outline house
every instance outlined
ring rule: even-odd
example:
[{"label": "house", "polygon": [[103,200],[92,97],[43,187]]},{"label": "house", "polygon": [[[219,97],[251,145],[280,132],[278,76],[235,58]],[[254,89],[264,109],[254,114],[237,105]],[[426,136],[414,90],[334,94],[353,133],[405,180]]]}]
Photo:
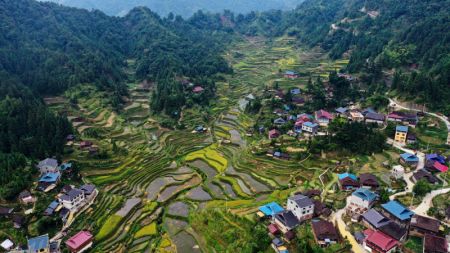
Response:
[{"label": "house", "polygon": [[398,241],[403,241],[406,239],[408,231],[406,227],[401,226],[395,222],[393,221],[391,221],[384,225],[379,228],[379,232],[380,231],[394,239]]},{"label": "house", "polygon": [[59,171],[54,173],[51,172],[44,174],[39,180],[37,189],[41,191],[47,192],[48,191],[54,188],[59,181],[61,175]]},{"label": "house", "polygon": [[380,125],[384,124],[385,120],[385,115],[377,113],[372,112],[368,112],[370,113],[365,114],[364,119],[365,117],[365,123],[375,123],[379,125]]},{"label": "house", "polygon": [[70,134],[66,136],[66,141],[74,141],[76,139],[75,136],[76,135]]},{"label": "house", "polygon": [[269,131],[268,135],[269,139],[274,139],[278,138],[281,134],[278,130],[274,129],[273,129]]},{"label": "house", "polygon": [[361,113],[365,116],[370,113],[377,113],[373,108],[369,107],[363,110],[362,111]]},{"label": "house", "polygon": [[34,203],[35,201],[35,199],[28,190],[26,190],[22,191],[19,195],[19,200],[24,204]]},{"label": "house", "polygon": [[335,110],[336,114],[341,117],[347,117],[348,115],[348,110],[349,112],[348,108],[344,107],[340,107],[336,109]]},{"label": "house", "polygon": [[388,202],[381,205],[382,207],[383,214],[387,217],[398,222],[398,223],[403,224],[407,223],[411,218],[414,214],[414,213],[404,206],[398,202],[394,200],[392,200]]},{"label": "house", "polygon": [[48,158],[46,158],[46,159],[39,162],[37,166],[41,174],[41,175],[47,173],[54,173],[58,171],[58,163],[56,159]]},{"label": "house", "polygon": [[91,147],[93,144],[93,142],[89,141],[84,141],[80,142],[80,149],[85,149]]},{"label": "house", "polygon": [[309,122],[304,122],[302,125],[302,131],[303,131],[312,135],[315,135],[318,131],[319,125],[315,123]]},{"label": "house", "polygon": [[354,122],[363,122],[364,120],[364,115],[360,112],[356,110],[351,110],[353,111],[350,111],[349,115],[350,119]]},{"label": "house", "polygon": [[92,246],[93,242],[93,236],[90,232],[86,231],[81,231],[76,234],[68,239],[65,243],[66,245],[70,251],[75,253],[82,252],[86,250]]},{"label": "house", "polygon": [[279,204],[275,202],[272,202],[265,205],[259,207],[257,214],[258,216],[263,217],[274,217],[275,214],[279,213],[284,211],[284,210]]},{"label": "house", "polygon": [[278,118],[274,120],[274,124],[280,126],[286,124],[286,120],[285,120],[282,118]]},{"label": "house", "polygon": [[346,210],[349,215],[351,215],[353,220],[353,216],[355,221],[358,221],[360,216],[364,213],[368,211],[374,204],[378,196],[376,194],[369,190],[365,188],[360,188],[355,191],[349,196],[347,198],[347,203]]},{"label": "house", "polygon": [[249,101],[256,99],[254,98],[256,97],[252,94],[250,94],[246,96],[245,99]]},{"label": "house", "polygon": [[13,215],[12,219],[14,227],[15,228],[20,229],[25,223],[25,217],[21,215],[17,214]]},{"label": "house", "polygon": [[71,190],[66,194],[61,195],[59,198],[59,202],[66,208],[70,210],[73,210],[80,206],[85,199],[85,196],[83,191],[79,189],[75,188],[74,188]]},{"label": "house", "polygon": [[298,88],[294,88],[290,90],[290,93],[293,95],[297,95],[301,94],[301,90]]},{"label": "house", "polygon": [[436,172],[440,172],[444,173],[448,171],[448,167],[446,165],[439,163],[441,162],[435,161],[432,165],[428,167],[428,170],[431,170]]},{"label": "house", "polygon": [[5,207],[1,207],[0,205],[0,217],[10,217],[12,214],[14,210],[14,208]]},{"label": "house", "polygon": [[69,217],[70,213],[70,210],[64,207],[62,207],[59,212],[59,216],[64,223],[66,222],[68,217]]},{"label": "house", "polygon": [[359,243],[357,244],[361,244],[361,246],[364,242],[364,241],[366,238],[363,232],[359,231],[355,232],[353,236],[354,236],[355,240]]},{"label": "house", "polygon": [[51,216],[59,206],[60,205],[58,201],[56,200],[55,200],[51,202],[44,212],[44,215],[47,216]]},{"label": "house", "polygon": [[291,101],[294,105],[299,106],[304,104],[305,103],[305,99],[301,97],[293,97]]},{"label": "house", "polygon": [[320,110],[316,112],[315,113],[315,118],[317,122],[318,122],[320,126],[328,126],[328,125],[333,118],[333,116],[328,112],[324,110]]},{"label": "house", "polygon": [[322,216],[327,217],[331,215],[332,211],[324,204],[319,200],[313,200],[314,208],[314,216],[317,217]]},{"label": "house", "polygon": [[72,163],[63,163],[59,166],[59,170],[62,172],[70,171],[72,168]]},{"label": "house", "polygon": [[394,139],[394,141],[399,143],[406,144],[407,137],[408,133],[408,127],[406,126],[396,126],[396,131]]},{"label": "house", "polygon": [[84,192],[85,197],[89,197],[90,196],[94,193],[96,189],[95,185],[91,184],[88,184],[81,186],[80,189],[81,190]]},{"label": "house", "polygon": [[359,180],[361,187],[372,189],[376,190],[379,186],[378,180],[377,179],[375,175],[368,173],[364,173],[359,175]]},{"label": "house", "polygon": [[271,243],[272,248],[276,251],[274,252],[281,253],[288,253],[288,251],[286,247],[284,245],[283,241],[278,238],[276,238],[272,240],[272,245]]},{"label": "house", "polygon": [[366,250],[370,252],[381,253],[389,253],[394,252],[398,244],[398,241],[381,232],[368,229],[364,231],[364,234],[366,238],[363,245]]},{"label": "house", "polygon": [[416,155],[409,153],[404,153],[400,155],[400,162],[405,165],[413,167],[416,167],[418,165],[419,161],[419,157],[416,156]]},{"label": "house", "polygon": [[339,241],[339,236],[332,222],[321,220],[312,220],[311,224],[313,232],[314,237],[317,244],[318,244],[322,247],[326,247]]},{"label": "house", "polygon": [[62,193],[68,193],[71,189],[72,191],[72,186],[70,185],[64,185],[61,190]]},{"label": "house", "polygon": [[362,215],[362,222],[364,226],[370,229],[376,230],[383,226],[387,224],[391,221],[376,210],[372,208]]},{"label": "house", "polygon": [[448,251],[449,247],[446,239],[442,237],[434,236],[435,235],[426,234],[424,238],[424,243],[423,252],[426,253],[448,253]]},{"label": "house", "polygon": [[196,126],[194,130],[196,133],[203,133],[207,131],[207,127],[206,129],[203,125],[198,125],[200,126]]},{"label": "house", "polygon": [[285,70],[284,76],[285,78],[294,79],[298,78],[298,74],[295,72],[291,70],[287,70],[286,72]]},{"label": "house", "polygon": [[307,197],[303,195],[295,195],[290,197],[289,197],[287,201],[287,210],[289,210],[293,212],[293,213],[300,222],[307,220],[312,218],[314,214],[314,204],[309,197]]},{"label": "house", "polygon": [[438,178],[426,170],[425,169],[421,169],[414,173],[413,172],[412,180],[415,184],[416,183],[420,180],[424,180],[431,184],[438,184],[439,182]]},{"label": "house", "polygon": [[278,227],[274,224],[270,223],[267,227],[268,230],[270,234],[271,234],[275,236],[281,233],[281,232]]},{"label": "house", "polygon": [[387,120],[390,121],[397,122],[401,122],[405,124],[407,124],[412,127],[414,127],[417,125],[418,121],[418,117],[416,113],[407,113],[399,111],[395,111],[389,114],[388,113]]},{"label": "house", "polygon": [[416,214],[411,218],[410,227],[410,235],[423,237],[427,234],[438,235],[439,231],[440,223],[438,220],[427,217],[421,216],[420,216]]},{"label": "house", "polygon": [[406,143],[409,144],[413,144],[417,142],[417,139],[415,134],[410,132],[409,132],[407,136],[407,138]]},{"label": "house", "polygon": [[46,253],[50,253],[50,249],[49,238],[48,234],[44,235],[28,239],[28,250],[30,253],[33,252]]},{"label": "house", "polygon": [[359,186],[358,177],[357,179],[356,175],[349,173],[341,173],[343,174],[338,174],[338,181],[341,189],[344,190],[350,190],[358,188]]},{"label": "house", "polygon": [[275,214],[274,221],[275,225],[284,233],[286,233],[291,230],[298,226],[300,223],[299,221],[293,213],[294,212],[286,210]]},{"label": "house", "polygon": [[197,94],[202,93],[204,90],[204,88],[200,86],[195,86],[192,91]]},{"label": "house", "polygon": [[444,156],[435,153],[433,154],[427,154],[426,157],[426,164],[432,165],[433,164],[436,162],[438,162],[442,164],[445,164],[446,160]]},{"label": "house", "polygon": [[4,250],[8,251],[12,249],[14,245],[14,244],[11,240],[7,239],[3,241],[0,245]]},{"label": "house", "polygon": [[392,171],[392,178],[393,176],[396,180],[397,179],[403,178],[405,171],[404,167],[401,165],[395,165],[397,166],[393,166]]}]

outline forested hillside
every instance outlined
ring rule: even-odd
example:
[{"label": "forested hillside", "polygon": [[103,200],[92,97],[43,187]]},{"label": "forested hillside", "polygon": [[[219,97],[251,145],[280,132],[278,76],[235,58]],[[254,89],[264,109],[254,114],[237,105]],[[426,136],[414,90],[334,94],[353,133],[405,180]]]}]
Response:
[{"label": "forested hillside", "polygon": [[346,70],[353,73],[363,72],[368,74],[368,83],[375,82],[382,80],[382,70],[397,70],[395,83],[392,87],[401,94],[411,97],[421,103],[425,103],[433,109],[448,113],[450,112],[449,102],[450,90],[449,86],[450,38],[450,0],[428,0],[424,1],[410,0],[403,1],[391,0],[358,1],[354,0],[307,0],[295,10],[290,12],[269,12],[256,15],[250,14],[237,19],[236,29],[245,34],[252,35],[261,34],[267,36],[278,36],[284,34],[295,36],[300,43],[312,46],[319,46],[328,51],[331,58],[338,58],[345,54],[350,54],[350,62]]},{"label": "forested hillside", "polygon": [[64,5],[89,9],[97,9],[102,11],[109,15],[124,15],[130,10],[138,6],[145,6],[162,16],[166,16],[171,13],[185,17],[189,17],[199,10],[204,10],[210,12],[221,12],[224,10],[230,10],[239,13],[245,13],[253,11],[265,11],[273,9],[284,10],[294,9],[295,7],[304,0],[248,0],[244,1],[240,0],[126,0],[128,1],[119,0],[50,0]]},{"label": "forested hillside", "polygon": [[72,132],[71,126],[64,115],[54,115],[44,104],[42,96],[60,94],[72,86],[84,83],[94,84],[98,89],[110,92],[110,100],[113,107],[117,109],[127,91],[125,84],[128,77],[125,73],[127,59],[136,59],[136,76],[139,80],[148,79],[158,82],[154,106],[155,111],[174,112],[184,105],[183,92],[175,78],[184,77],[202,81],[206,87],[214,87],[214,82],[210,77],[217,73],[230,71],[228,65],[220,55],[223,49],[224,37],[219,34],[212,36],[181,18],[163,19],[146,8],[139,8],[122,18],[110,17],[98,11],[90,11],[60,6],[52,3],[44,3],[31,0],[5,0],[0,5],[0,104],[0,156],[5,156],[8,166],[2,165],[1,175],[5,182],[14,182],[17,187],[9,186],[10,192],[0,192],[1,197],[9,198],[24,186],[21,180],[12,180],[22,173],[26,181],[26,166],[25,157],[38,159],[61,154],[66,136]]}]

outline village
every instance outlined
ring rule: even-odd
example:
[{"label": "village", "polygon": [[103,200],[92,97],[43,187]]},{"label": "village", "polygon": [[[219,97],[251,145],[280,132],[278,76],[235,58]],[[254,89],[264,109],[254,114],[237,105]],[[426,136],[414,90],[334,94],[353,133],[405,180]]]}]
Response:
[{"label": "village", "polygon": [[[80,184],[79,187],[69,183],[74,183],[79,184],[80,180],[73,180],[78,172],[74,170],[74,165],[70,162],[64,162],[60,164],[55,158],[46,158],[38,163],[35,167],[40,176],[35,184],[37,188],[22,191],[17,198],[20,203],[20,209],[4,207],[0,207],[0,216],[5,219],[10,219],[17,230],[27,226],[27,216],[31,215],[35,212],[36,204],[43,200],[35,195],[44,195],[48,198],[53,199],[48,205],[43,212],[35,215],[45,217],[49,217],[60,220],[61,228],[52,228],[59,230],[51,239],[48,234],[27,238],[27,242],[24,246],[9,239],[4,240],[0,245],[4,250],[14,253],[42,252],[53,253],[61,253],[63,248],[67,248],[71,252],[84,252],[92,246],[94,237],[88,230],[74,231],[70,231],[73,236],[67,237],[71,225],[78,216],[89,208],[94,202],[98,194],[97,188],[92,184]],[[76,144],[82,150],[92,153],[93,147],[92,142],[86,141],[82,141]],[[75,135],[69,135],[66,139],[68,147],[75,143]],[[63,185],[62,182],[68,183]]]}]

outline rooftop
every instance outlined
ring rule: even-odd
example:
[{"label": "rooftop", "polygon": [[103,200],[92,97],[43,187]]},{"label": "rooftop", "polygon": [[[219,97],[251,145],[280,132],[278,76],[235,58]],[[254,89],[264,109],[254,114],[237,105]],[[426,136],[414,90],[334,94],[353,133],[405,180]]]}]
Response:
[{"label": "rooftop", "polygon": [[38,163],[38,167],[40,168],[45,166],[54,167],[56,168],[58,165],[58,163],[56,159],[51,158],[47,158],[43,160]]},{"label": "rooftop", "polygon": [[282,211],[284,212],[277,213],[275,216],[275,218],[281,222],[283,224],[288,227],[292,227],[290,228],[297,226],[299,223],[298,219],[295,216],[291,211]]},{"label": "rooftop", "polygon": [[70,238],[65,242],[67,246],[73,249],[78,249],[82,246],[87,242],[91,240],[92,240],[93,237],[91,233],[87,231],[81,231],[77,233],[77,234]]},{"label": "rooftop", "polygon": [[332,222],[321,220],[313,220],[311,223],[313,231],[316,236],[318,240],[324,240],[328,239],[332,241],[337,241],[339,237],[337,232]]},{"label": "rooftop", "polygon": [[408,209],[398,202],[394,200],[393,200],[381,205],[385,210],[393,215],[402,221],[410,219],[414,213]]},{"label": "rooftop", "polygon": [[28,248],[30,252],[39,252],[41,249],[45,249],[49,247],[49,238],[48,234],[47,234],[28,239]]},{"label": "rooftop", "polygon": [[393,238],[400,241],[406,235],[407,231],[407,229],[403,227],[392,221],[384,225],[379,228],[380,231],[387,235],[388,235]]},{"label": "rooftop", "polygon": [[424,246],[425,252],[441,253],[445,253],[448,252],[448,247],[446,239],[442,237],[435,236],[428,234],[426,234],[424,238]]},{"label": "rooftop", "polygon": [[390,220],[374,209],[372,208],[362,215],[363,218],[373,226],[378,229],[380,227],[390,222]]},{"label": "rooftop", "polygon": [[360,188],[358,189],[352,193],[352,195],[364,200],[370,202],[374,201],[377,197],[377,195],[371,191],[365,188]]},{"label": "rooftop", "polygon": [[338,174],[338,179],[341,180],[348,177],[349,178],[353,179],[352,180],[356,181],[358,180],[356,176],[357,175],[355,175],[351,173],[341,173],[343,174]]},{"label": "rooftop", "polygon": [[399,125],[397,126],[396,127],[396,131],[398,132],[402,132],[407,133],[408,131],[408,127],[406,126]]},{"label": "rooftop", "polygon": [[437,233],[439,232],[440,223],[438,220],[427,217],[416,215],[414,215],[411,220],[411,226],[417,227],[423,229]]},{"label": "rooftop", "polygon": [[385,251],[388,251],[397,245],[398,241],[388,236],[381,232],[368,229],[363,232],[367,236],[366,241],[368,241],[374,244]]},{"label": "rooftop", "polygon": [[50,172],[45,174],[39,179],[39,183],[40,182],[52,183],[58,181],[59,177],[60,177],[60,173],[59,172],[55,172],[55,173]]},{"label": "rooftop", "polygon": [[68,192],[68,193],[61,196],[60,199],[63,200],[67,201],[71,201],[80,195],[83,194],[83,191],[79,189],[75,188],[74,188],[72,189]]},{"label": "rooftop", "polygon": [[310,198],[303,195],[295,195],[291,197],[288,198],[291,200],[295,202],[299,207],[303,207],[312,206],[313,204],[313,203]]},{"label": "rooftop", "polygon": [[406,161],[414,162],[418,162],[419,160],[419,159],[416,155],[409,153],[404,153],[400,155],[402,159],[404,159]]},{"label": "rooftop", "polygon": [[318,126],[318,124],[307,121],[308,122],[304,122],[303,125],[309,127],[313,128]]},{"label": "rooftop", "polygon": [[280,212],[284,211],[284,210],[279,204],[275,202],[270,202],[272,203],[269,203],[260,207],[259,206],[259,211],[261,211],[263,213],[267,216],[272,216]]}]

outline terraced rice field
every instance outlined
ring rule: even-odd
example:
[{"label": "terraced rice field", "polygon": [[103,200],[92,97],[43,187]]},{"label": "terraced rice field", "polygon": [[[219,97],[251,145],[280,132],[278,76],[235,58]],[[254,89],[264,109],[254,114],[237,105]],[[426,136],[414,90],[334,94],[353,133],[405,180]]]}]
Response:
[{"label": "terraced rice field", "polygon": [[[218,97],[210,110],[214,113],[210,122],[205,122],[200,113],[190,109],[183,111],[182,123],[188,126],[188,130],[169,130],[159,127],[157,116],[152,116],[149,110],[149,91],[134,84],[130,85],[130,97],[128,103],[120,113],[113,111],[107,101],[108,94],[87,85],[68,91],[65,97],[48,99],[48,104],[55,110],[67,110],[69,118],[83,140],[89,140],[99,147],[101,156],[90,155],[86,150],[81,150],[76,143],[71,147],[72,153],[64,159],[74,159],[80,163],[85,180],[94,183],[100,190],[100,194],[92,208],[78,218],[73,226],[73,230],[89,228],[96,236],[93,252],[198,252],[212,250],[205,243],[205,231],[195,231],[190,225],[189,216],[206,208],[223,209],[239,215],[245,215],[252,212],[259,204],[275,200],[284,200],[295,188],[286,188],[295,180],[308,181],[321,169],[304,163],[276,160],[263,156],[254,155],[251,151],[256,142],[244,134],[254,123],[254,119],[243,113],[239,105],[245,95],[251,93],[260,95],[264,87],[276,81],[283,87],[303,87],[307,81],[306,76],[294,81],[280,78],[278,69],[293,69],[301,73],[315,72],[324,75],[331,69],[342,67],[346,62],[329,62],[320,50],[309,51],[294,48],[288,37],[267,44],[262,39],[254,39],[236,44],[230,50],[228,59],[235,69],[235,75],[227,77],[227,82],[217,83]],[[211,131],[205,134],[190,133],[194,126],[200,123],[209,125]],[[77,104],[69,104],[69,97],[77,97]]]}]

